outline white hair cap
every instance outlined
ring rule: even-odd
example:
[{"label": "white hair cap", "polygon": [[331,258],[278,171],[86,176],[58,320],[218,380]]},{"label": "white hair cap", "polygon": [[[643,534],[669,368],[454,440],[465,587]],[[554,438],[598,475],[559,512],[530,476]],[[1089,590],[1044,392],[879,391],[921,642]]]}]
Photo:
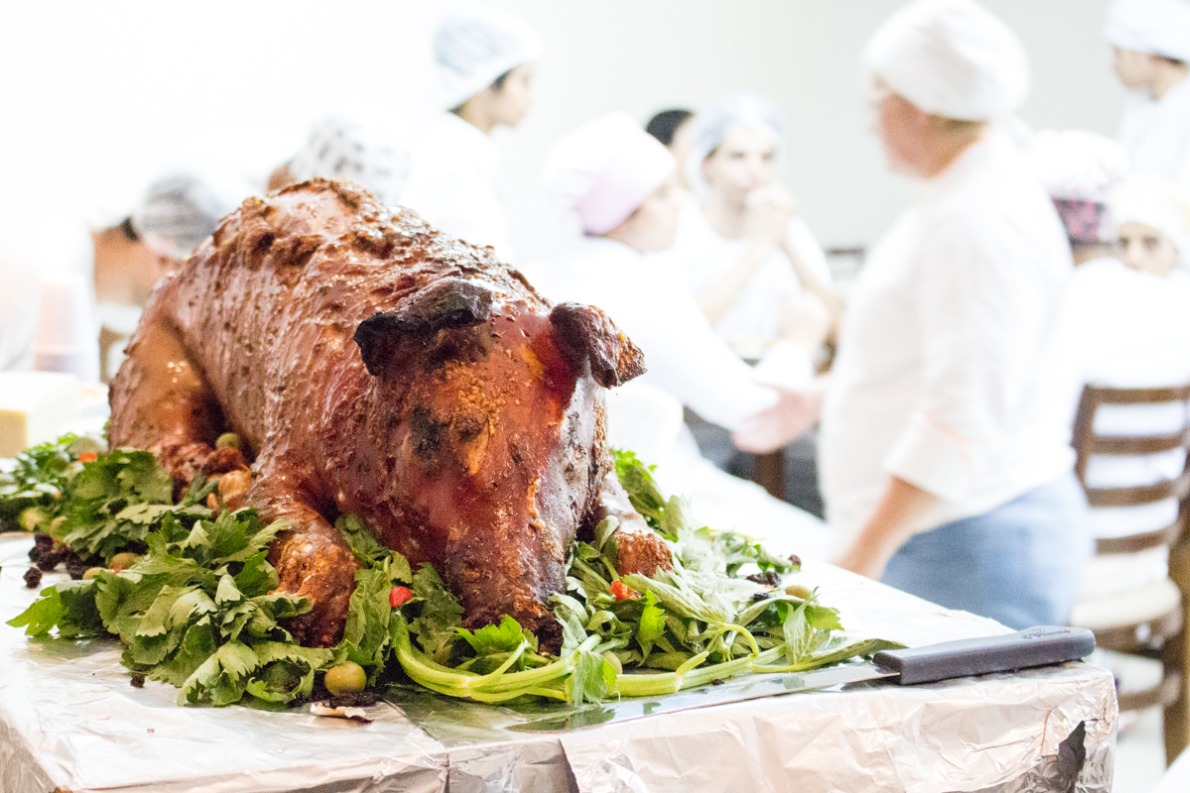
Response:
[{"label": "white hair cap", "polygon": [[1082,130],[1047,130],[1038,131],[1029,143],[1028,154],[1033,170],[1051,197],[1060,199],[1090,201],[1104,204],[1108,201],[1112,190],[1124,181],[1129,171],[1129,157],[1122,145],[1114,139],[1098,133]]},{"label": "white hair cap", "polygon": [[1002,21],[973,0],[917,0],[897,12],[882,25],[867,44],[863,59],[870,75],[878,78],[894,92],[928,113],[957,120],[986,121],[1007,117],[1021,107],[1028,92],[1030,80],[1027,56],[1019,39]]},{"label": "white hair cap", "polygon": [[676,162],[670,152],[658,141],[646,132],[626,113],[616,112],[587,123],[560,139],[549,152],[545,167],[546,189],[551,196],[578,214],[584,231],[592,235],[603,235],[629,217],[675,170]]},{"label": "white hair cap", "polygon": [[1182,265],[1190,264],[1190,200],[1172,184],[1165,180],[1151,176],[1139,176],[1129,180],[1119,187],[1111,196],[1110,209],[1113,218],[1118,225],[1132,222],[1152,228],[1167,237],[1178,250]]},{"label": "white hair cap", "polygon": [[395,135],[387,130],[367,126],[342,118],[326,118],[316,124],[303,148],[293,157],[288,166],[291,175],[297,182],[317,177],[355,182],[373,192],[383,204],[397,204],[408,169],[408,153],[395,144]]},{"label": "white hair cap", "polygon": [[133,229],[146,245],[158,253],[178,259],[185,259],[214,231],[223,215],[234,209],[251,191],[246,185],[230,182],[224,183],[198,177],[189,173],[175,173],[157,179],[149,187],[142,199],[128,216]]},{"label": "white hair cap", "polygon": [[1111,44],[1122,49],[1166,57],[1181,61],[1190,61],[1190,3],[1185,0],[1116,0],[1109,8],[1104,34]]},{"label": "white hair cap", "polygon": [[443,104],[446,109],[455,109],[490,85],[503,74],[521,65],[539,59],[543,50],[539,37],[520,21],[477,5],[471,5],[456,10],[446,17],[435,32],[432,43],[433,57],[443,93]]},{"label": "white hair cap", "polygon": [[771,135],[779,154],[783,137],[783,120],[779,109],[766,98],[753,94],[741,93],[727,96],[708,109],[699,111],[695,116],[691,136],[691,149],[686,163],[688,182],[697,188],[706,188],[701,166],[704,160],[714,152],[732,130],[744,127],[766,129]]}]

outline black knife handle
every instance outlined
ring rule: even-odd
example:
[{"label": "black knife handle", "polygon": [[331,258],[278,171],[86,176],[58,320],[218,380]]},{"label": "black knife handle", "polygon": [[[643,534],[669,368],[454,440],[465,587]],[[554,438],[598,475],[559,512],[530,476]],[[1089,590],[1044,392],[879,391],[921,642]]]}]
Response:
[{"label": "black knife handle", "polygon": [[1016,633],[947,642],[906,649],[881,651],[874,654],[873,660],[877,665],[899,673],[898,683],[905,685],[1046,665],[1084,658],[1094,650],[1095,640],[1091,631],[1081,628],[1054,626],[1036,626]]}]

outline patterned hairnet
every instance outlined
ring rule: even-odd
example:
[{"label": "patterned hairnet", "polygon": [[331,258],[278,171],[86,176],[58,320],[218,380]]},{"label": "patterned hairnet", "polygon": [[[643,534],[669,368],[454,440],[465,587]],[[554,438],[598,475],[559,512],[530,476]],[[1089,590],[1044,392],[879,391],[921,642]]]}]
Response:
[{"label": "patterned hairnet", "polygon": [[297,182],[316,177],[354,182],[373,192],[384,204],[397,204],[408,172],[408,151],[396,145],[394,134],[384,129],[370,127],[342,118],[327,118],[316,124],[303,148],[293,157],[288,166],[291,175]]},{"label": "patterned hairnet", "polygon": [[135,231],[148,246],[159,253],[179,259],[186,258],[208,236],[214,231],[221,217],[236,207],[248,193],[248,189],[214,184],[190,173],[176,173],[159,178],[151,184],[143,198],[130,214],[129,218]]},{"label": "patterned hairnet", "polygon": [[448,109],[455,108],[493,83],[498,77],[516,67],[538,59],[542,53],[542,44],[537,35],[520,21],[477,5],[472,5],[455,10],[441,23],[433,38],[432,45],[434,59],[443,94],[443,106]]}]

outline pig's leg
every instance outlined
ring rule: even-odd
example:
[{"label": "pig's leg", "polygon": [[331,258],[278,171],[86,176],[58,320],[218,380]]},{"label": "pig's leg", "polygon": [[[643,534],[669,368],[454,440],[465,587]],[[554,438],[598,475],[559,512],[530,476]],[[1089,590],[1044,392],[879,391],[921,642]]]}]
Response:
[{"label": "pig's leg", "polygon": [[269,559],[277,571],[280,583],[275,592],[308,598],[312,606],[312,610],[285,623],[298,643],[309,646],[333,646],[341,637],[359,564],[340,534],[312,504],[311,491],[304,483],[309,480],[302,472],[266,457],[258,460],[255,467],[259,473],[248,494],[247,504],[258,507],[267,520],[286,520],[290,526],[275,539],[270,548]]},{"label": "pig's leg", "polygon": [[110,444],[154,451],[181,487],[188,485],[196,475],[220,473],[244,467],[244,459],[236,449],[214,449],[213,444],[226,425],[219,405],[200,369],[195,365],[183,340],[170,319],[168,308],[173,291],[167,283],[149,307],[127,350],[127,357],[110,386],[111,418],[108,431]]},{"label": "pig's leg", "polygon": [[617,544],[617,570],[621,575],[636,573],[652,577],[658,569],[672,569],[672,557],[669,549],[658,535],[633,508],[625,491],[612,470],[602,482],[599,503],[591,525],[608,516],[616,517],[620,523],[613,536]]}]

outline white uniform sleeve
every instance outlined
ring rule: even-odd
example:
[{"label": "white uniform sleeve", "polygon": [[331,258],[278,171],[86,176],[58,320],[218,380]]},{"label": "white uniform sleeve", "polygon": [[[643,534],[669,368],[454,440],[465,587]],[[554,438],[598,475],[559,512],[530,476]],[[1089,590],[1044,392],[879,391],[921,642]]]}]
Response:
[{"label": "white uniform sleeve", "polygon": [[825,252],[813,235],[808,225],[799,217],[795,217],[791,222],[789,230],[789,238],[791,246],[797,251],[806,267],[825,284],[831,284],[833,280]]},{"label": "white uniform sleeve", "polygon": [[661,294],[658,290],[647,290],[634,295],[620,294],[606,306],[613,319],[645,353],[645,365],[654,384],[668,391],[706,420],[731,430],[736,429],[745,418],[774,404],[778,396],[773,389],[756,383],[752,368],[735,355],[713,330],[688,291],[671,287]]},{"label": "white uniform sleeve", "polygon": [[1010,231],[951,224],[928,235],[915,274],[916,307],[923,341],[921,390],[909,422],[885,459],[885,470],[943,499],[958,503],[969,493],[984,471],[989,451],[1005,441],[1005,423],[1016,409],[1016,400],[1029,397],[1027,379],[1046,323],[1045,290],[1032,282],[1027,268],[1033,259],[1014,250]]}]

